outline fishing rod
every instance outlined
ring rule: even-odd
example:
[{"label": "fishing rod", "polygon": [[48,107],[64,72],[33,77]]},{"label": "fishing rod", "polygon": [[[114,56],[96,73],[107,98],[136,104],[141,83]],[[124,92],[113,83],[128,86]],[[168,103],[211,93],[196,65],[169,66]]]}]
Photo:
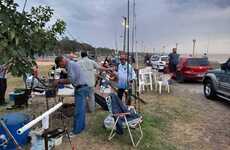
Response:
[{"label": "fishing rod", "polygon": [[[118,90],[117,85],[112,81],[111,81],[104,76],[100,75],[98,75],[99,78],[105,80],[117,93]],[[125,92],[128,94],[130,94],[130,97],[132,97],[138,100],[142,103],[145,104],[147,104],[147,102],[138,96],[131,93],[128,93],[127,89]]]},{"label": "fishing rod", "polygon": [[[130,11],[130,0],[128,0],[128,6],[127,11],[128,9],[127,18],[127,27],[128,25],[127,32],[127,86],[128,90],[127,99],[127,103],[130,104],[131,102],[131,98],[130,96],[132,92],[132,88],[130,86],[130,78],[132,81],[132,77],[129,78],[130,74],[131,67],[130,66],[130,59],[129,44],[129,38],[130,30],[129,32],[130,25],[129,27],[130,22],[129,24],[130,20],[130,13],[129,15]],[[132,75],[132,72],[131,73]]]}]

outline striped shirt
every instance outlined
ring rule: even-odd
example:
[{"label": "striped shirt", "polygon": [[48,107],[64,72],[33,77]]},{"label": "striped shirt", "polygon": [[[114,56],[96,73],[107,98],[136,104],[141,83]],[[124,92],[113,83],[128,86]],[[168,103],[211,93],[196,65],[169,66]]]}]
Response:
[{"label": "striped shirt", "polygon": [[[129,88],[128,87],[127,82],[129,79],[129,81],[134,80],[136,79],[136,75],[134,70],[132,66],[132,65],[129,64],[128,66],[127,63],[126,64],[122,65],[124,64],[119,64],[118,69],[118,88],[125,89]],[[128,74],[127,70],[128,68],[127,68],[129,65],[129,72],[128,79],[127,78],[127,72]]]}]

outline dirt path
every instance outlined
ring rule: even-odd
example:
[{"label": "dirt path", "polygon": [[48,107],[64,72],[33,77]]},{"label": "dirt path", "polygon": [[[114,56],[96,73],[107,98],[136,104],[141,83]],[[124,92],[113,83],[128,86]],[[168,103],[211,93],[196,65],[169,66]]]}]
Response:
[{"label": "dirt path", "polygon": [[192,108],[197,112],[196,117],[192,121],[187,123],[185,122],[174,122],[173,125],[175,128],[174,133],[177,137],[176,140],[180,149],[200,149],[221,150],[225,150],[230,149],[230,103],[223,100],[218,100],[214,101],[208,100],[203,96],[203,86],[198,83],[188,83],[184,84],[177,84],[177,90],[173,93],[176,95],[183,96],[188,99],[192,101],[194,107]]}]

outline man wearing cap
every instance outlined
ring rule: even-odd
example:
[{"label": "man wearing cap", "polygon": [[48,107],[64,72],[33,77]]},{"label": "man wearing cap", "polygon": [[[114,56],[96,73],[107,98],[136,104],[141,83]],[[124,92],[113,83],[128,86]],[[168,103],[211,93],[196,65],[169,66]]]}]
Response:
[{"label": "man wearing cap", "polygon": [[128,64],[127,59],[127,55],[125,54],[121,54],[120,57],[120,64],[119,64],[117,69],[118,85],[118,96],[122,101],[122,98],[124,94],[125,90],[127,90],[129,85],[128,86],[128,82],[130,83],[134,80],[136,79],[136,75],[134,70],[131,64]]},{"label": "man wearing cap", "polygon": [[89,96],[89,88],[87,84],[87,77],[86,79],[85,74],[82,70],[78,62],[75,62],[67,59],[62,56],[58,56],[55,60],[56,65],[61,68],[65,68],[67,71],[68,75],[68,79],[60,79],[55,81],[55,84],[67,84],[71,83],[75,88],[74,96],[75,98],[75,104],[74,119],[73,132],[74,134],[78,134],[82,132],[85,128],[85,109],[86,97]]}]

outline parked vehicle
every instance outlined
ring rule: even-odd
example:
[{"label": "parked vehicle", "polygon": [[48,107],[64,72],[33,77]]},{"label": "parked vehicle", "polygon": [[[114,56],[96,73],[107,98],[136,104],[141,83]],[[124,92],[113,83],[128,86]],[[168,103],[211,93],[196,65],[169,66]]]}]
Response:
[{"label": "parked vehicle", "polygon": [[204,88],[203,89],[204,94],[206,98],[211,99],[213,99],[217,97],[221,97],[222,98],[230,101],[230,57],[229,60],[225,63],[221,65],[221,69],[216,70],[212,70],[205,74],[203,81]]},{"label": "parked vehicle", "polygon": [[185,57],[181,57],[177,66],[177,70],[174,76],[178,82],[184,82],[185,80],[202,81],[203,77],[204,77],[205,73],[207,73],[210,67],[209,64],[208,58],[203,58]]},{"label": "parked vehicle", "polygon": [[165,69],[168,62],[168,56],[163,55],[161,56],[157,55],[153,55],[150,60],[151,60],[152,68],[154,69],[156,69],[160,71],[166,70]]},{"label": "parked vehicle", "polygon": [[144,58],[144,64],[147,66],[151,66],[151,58],[149,54],[146,54]]}]

